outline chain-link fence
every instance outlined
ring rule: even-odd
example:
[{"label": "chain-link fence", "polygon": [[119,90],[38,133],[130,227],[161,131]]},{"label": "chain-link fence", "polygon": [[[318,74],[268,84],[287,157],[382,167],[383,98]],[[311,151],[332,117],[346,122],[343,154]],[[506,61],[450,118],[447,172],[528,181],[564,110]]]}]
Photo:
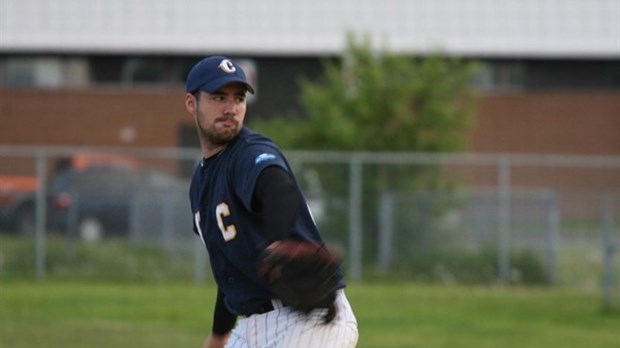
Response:
[{"label": "chain-link fence", "polygon": [[[553,284],[603,289],[608,302],[618,302],[618,285],[620,225],[620,158],[608,156],[546,156],[524,155],[306,152],[288,152],[288,156],[303,189],[316,221],[328,242],[344,250],[347,276],[352,280],[399,278],[438,282],[488,282]],[[203,282],[208,272],[205,252],[193,233],[187,193],[192,167],[200,157],[199,150],[38,147],[0,146],[0,217],[6,245],[16,238],[30,238],[34,246],[28,256],[36,277],[46,277],[52,268],[49,246],[53,241],[65,246],[64,258],[74,257],[81,244],[104,246],[110,241],[136,247],[150,246],[174,262],[189,261],[188,276]],[[3,245],[0,275],[15,274],[11,252]]]}]

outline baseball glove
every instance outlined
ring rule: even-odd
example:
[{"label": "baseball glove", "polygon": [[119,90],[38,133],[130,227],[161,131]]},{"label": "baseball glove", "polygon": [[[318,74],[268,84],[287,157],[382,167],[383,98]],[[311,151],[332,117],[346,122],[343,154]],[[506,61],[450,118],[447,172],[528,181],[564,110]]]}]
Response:
[{"label": "baseball glove", "polygon": [[279,241],[269,246],[262,254],[259,261],[259,274],[270,286],[273,293],[286,305],[307,314],[315,309],[326,309],[323,319],[325,323],[329,323],[337,315],[334,304],[339,279],[338,275],[341,257],[331,252],[326,248],[314,242],[306,241]]}]

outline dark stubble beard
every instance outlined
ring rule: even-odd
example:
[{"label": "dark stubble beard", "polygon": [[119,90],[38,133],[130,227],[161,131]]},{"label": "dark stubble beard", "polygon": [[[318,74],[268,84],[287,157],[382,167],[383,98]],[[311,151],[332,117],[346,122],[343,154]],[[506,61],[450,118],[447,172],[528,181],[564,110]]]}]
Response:
[{"label": "dark stubble beard", "polygon": [[235,128],[227,129],[227,132],[217,132],[213,129],[208,129],[204,128],[200,122],[197,122],[197,127],[200,137],[211,144],[216,145],[223,145],[228,143],[234,139],[238,134],[240,129],[238,123]]}]

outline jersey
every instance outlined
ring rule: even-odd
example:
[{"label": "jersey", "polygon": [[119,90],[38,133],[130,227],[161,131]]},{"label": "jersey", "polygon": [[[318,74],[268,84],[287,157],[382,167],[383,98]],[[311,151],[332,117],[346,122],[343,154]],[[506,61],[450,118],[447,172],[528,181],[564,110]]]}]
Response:
[{"label": "jersey", "polygon": [[[301,197],[303,197],[300,186],[292,174],[291,167],[278,147],[268,138],[243,127],[239,134],[222,152],[209,158],[203,158],[195,168],[190,187],[190,200],[194,223],[194,232],[200,237],[207,249],[214,278],[220,290],[224,293],[226,305],[230,312],[239,315],[247,315],[258,311],[265,302],[273,298],[268,286],[258,275],[257,262],[259,255],[267,245],[261,229],[260,215],[252,205],[253,194],[261,171],[270,166],[277,166],[289,173]],[[320,243],[324,243],[307,205],[303,198],[291,232],[291,238],[310,240]],[[345,284],[340,271],[340,285],[343,289]]]}]

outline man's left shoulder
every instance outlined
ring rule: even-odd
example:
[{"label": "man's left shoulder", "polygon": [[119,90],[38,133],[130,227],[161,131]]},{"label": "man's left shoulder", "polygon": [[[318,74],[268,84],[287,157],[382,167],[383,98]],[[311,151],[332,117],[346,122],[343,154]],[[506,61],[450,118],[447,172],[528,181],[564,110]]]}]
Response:
[{"label": "man's left shoulder", "polygon": [[265,135],[254,131],[248,128],[244,128],[240,133],[241,138],[245,144],[250,146],[255,145],[265,145],[277,148],[277,146],[273,140]]},{"label": "man's left shoulder", "polygon": [[281,157],[282,153],[278,146],[271,139],[266,136],[262,134],[247,130],[246,132],[242,132],[241,145],[244,153],[250,153],[248,154],[258,155],[264,153],[270,153],[277,157]]},{"label": "man's left shoulder", "polygon": [[240,138],[235,150],[237,162],[244,166],[259,166],[261,167],[275,163],[286,163],[283,153],[273,141],[267,137],[259,133],[257,133],[246,129],[240,134]]}]

